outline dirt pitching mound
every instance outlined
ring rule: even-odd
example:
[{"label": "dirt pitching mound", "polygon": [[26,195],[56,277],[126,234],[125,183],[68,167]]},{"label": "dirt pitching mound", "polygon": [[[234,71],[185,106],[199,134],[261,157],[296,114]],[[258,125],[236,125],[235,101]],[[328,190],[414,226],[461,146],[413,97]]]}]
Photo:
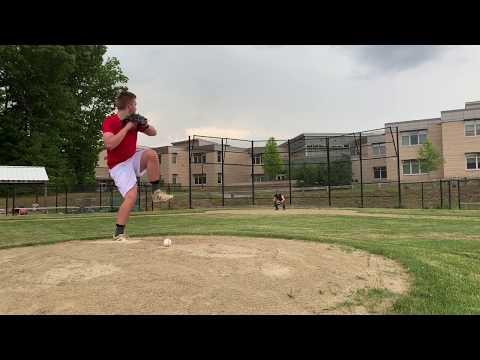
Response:
[{"label": "dirt pitching mound", "polygon": [[163,238],[135,238],[128,242],[114,242],[109,240],[77,241],[41,246],[0,250],[0,314],[319,314],[350,313],[357,314],[385,312],[394,300],[408,289],[408,277],[403,268],[393,261],[366,253],[313,242],[292,240],[215,236],[177,236],[172,238],[174,245],[168,248],[163,246]]}]

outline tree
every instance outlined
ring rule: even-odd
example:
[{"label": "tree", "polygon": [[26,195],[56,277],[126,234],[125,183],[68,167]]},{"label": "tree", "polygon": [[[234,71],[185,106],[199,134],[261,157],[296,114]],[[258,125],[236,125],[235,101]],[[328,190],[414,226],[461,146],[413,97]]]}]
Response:
[{"label": "tree", "polygon": [[[299,186],[324,186],[328,185],[328,169],[327,164],[314,164],[304,163],[296,164],[294,161],[293,165],[293,171],[292,178],[298,181]],[[330,185],[336,186],[341,185],[349,185],[352,181],[352,168],[350,159],[344,158],[346,159],[333,161],[330,164]]]},{"label": "tree", "polygon": [[431,142],[432,141],[428,140],[423,145],[418,152],[418,156],[422,172],[429,172],[437,170],[443,163],[444,161],[440,152]]},{"label": "tree", "polygon": [[113,109],[114,99],[128,79],[123,75],[117,59],[113,58],[104,59],[106,46],[23,46],[0,46],[0,144],[0,163],[8,165],[35,165],[46,166],[50,178],[55,182],[63,184],[85,184],[94,181],[95,165],[102,146],[100,127],[103,120]]},{"label": "tree", "polygon": [[283,163],[275,140],[272,136],[268,141],[266,145],[265,152],[263,156],[263,165],[265,174],[270,180],[274,180],[278,174],[282,173],[284,169]]},{"label": "tree", "polygon": [[322,170],[320,165],[314,164],[310,164],[306,163],[298,164],[293,163],[292,166],[293,170],[292,174],[292,178],[297,180],[299,186],[309,186],[318,185],[321,177]]}]

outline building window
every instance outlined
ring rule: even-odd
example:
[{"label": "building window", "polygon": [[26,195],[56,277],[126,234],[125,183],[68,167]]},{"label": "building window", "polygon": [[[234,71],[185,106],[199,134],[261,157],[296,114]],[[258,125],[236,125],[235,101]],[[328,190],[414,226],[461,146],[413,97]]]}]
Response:
[{"label": "building window", "polygon": [[403,160],[403,174],[406,175],[418,175],[423,174],[421,168],[421,162],[417,160],[413,159],[411,160]]},{"label": "building window", "polygon": [[412,146],[426,143],[427,139],[427,132],[425,131],[420,131],[416,132],[412,132],[407,134],[403,134],[402,137],[402,145],[405,146]]},{"label": "building window", "polygon": [[194,184],[197,185],[205,185],[206,183],[206,174],[194,174]]},{"label": "building window", "polygon": [[159,163],[161,164],[161,158],[162,158],[161,154],[158,154]]},{"label": "building window", "polygon": [[469,121],[465,121],[465,126],[464,124],[465,132],[465,136],[476,136],[480,135],[480,120],[467,120]]},{"label": "building window", "polygon": [[278,174],[280,175],[276,175],[276,180],[282,181],[280,180],[286,180],[286,175],[284,174]]},{"label": "building window", "polygon": [[382,156],[386,155],[386,147],[384,143],[376,143],[372,144],[372,151],[374,156]]},{"label": "building window", "polygon": [[372,151],[373,155],[378,156],[382,155],[386,155],[386,149],[385,144],[380,143],[378,144],[372,144]]},{"label": "building window", "polygon": [[255,182],[261,182],[265,181],[265,178],[263,174],[261,175],[255,175]]},{"label": "building window", "polygon": [[222,162],[222,151],[217,151],[217,162]]},{"label": "building window", "polygon": [[480,169],[479,164],[480,153],[471,153],[469,154],[465,154],[466,158],[466,166],[467,170],[478,170]]},{"label": "building window", "polygon": [[172,174],[172,184],[177,184],[177,179],[178,175],[176,174]]},{"label": "building window", "polygon": [[253,158],[253,160],[254,164],[258,165],[262,165],[263,163],[263,154],[255,154]]},{"label": "building window", "polygon": [[193,163],[195,164],[202,163],[206,163],[206,154],[204,153],[194,153],[193,156]]},{"label": "building window", "polygon": [[387,171],[386,167],[374,167],[374,178],[377,179],[386,179],[387,177]]},{"label": "building window", "polygon": [[222,173],[217,173],[217,183],[220,184],[222,183]]},{"label": "building window", "polygon": [[307,152],[319,152],[326,148],[327,147],[319,144],[310,144],[306,146],[307,150]]},{"label": "building window", "polygon": [[176,164],[177,160],[177,154],[172,154],[172,164]]}]

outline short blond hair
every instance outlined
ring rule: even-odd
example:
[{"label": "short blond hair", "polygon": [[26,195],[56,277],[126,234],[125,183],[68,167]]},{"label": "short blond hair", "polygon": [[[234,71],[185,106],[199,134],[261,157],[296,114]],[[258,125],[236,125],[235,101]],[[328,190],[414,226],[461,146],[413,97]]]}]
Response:
[{"label": "short blond hair", "polygon": [[118,96],[116,100],[115,105],[119,110],[124,110],[128,106],[130,102],[136,99],[136,95],[131,92],[127,91],[122,91]]}]

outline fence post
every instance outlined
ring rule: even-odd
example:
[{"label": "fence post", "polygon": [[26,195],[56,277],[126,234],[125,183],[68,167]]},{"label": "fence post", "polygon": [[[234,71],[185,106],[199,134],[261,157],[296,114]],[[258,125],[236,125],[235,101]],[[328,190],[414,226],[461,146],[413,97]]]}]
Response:
[{"label": "fence post", "polygon": [[65,186],[65,214],[68,214],[68,189],[66,185]]},{"label": "fence post", "polygon": [[56,183],[55,192],[55,205],[56,213],[58,213],[58,188]]},{"label": "fence post", "polygon": [[189,135],[188,146],[189,165],[189,209],[192,209],[192,190],[191,177],[192,179],[191,170],[191,138]]},{"label": "fence post", "polygon": [[424,209],[424,184],[425,183],[421,182],[421,208]]},{"label": "fence post", "polygon": [[141,185],[140,178],[137,178],[138,190],[138,204],[137,204],[139,212],[141,209],[141,191],[142,187]]},{"label": "fence post", "polygon": [[330,156],[329,147],[330,149],[329,142],[329,137],[326,137],[327,158],[327,181],[328,199],[328,204],[330,208],[331,206],[331,190],[330,181],[331,183],[330,176]]},{"label": "fence post", "polygon": [[439,181],[440,189],[440,206],[443,210],[443,185],[442,180]]},{"label": "fence post", "polygon": [[99,198],[100,202],[99,205],[99,210],[101,213],[102,207],[102,195],[103,187],[102,183],[100,183],[100,187]]},{"label": "fence post", "polygon": [[12,216],[16,215],[15,214],[15,209],[16,195],[16,191],[15,184],[13,184],[13,190],[12,207]]},{"label": "fence post", "polygon": [[[171,184],[167,183],[167,190],[166,188],[167,193],[170,193],[171,191],[170,185]],[[168,209],[171,209],[171,200],[168,200]]]},{"label": "fence post", "polygon": [[147,184],[144,184],[145,194],[145,210],[147,213],[148,209],[148,189],[146,185]]},{"label": "fence post", "polygon": [[113,212],[113,179],[110,185],[110,190],[111,198],[110,200],[111,212]]},{"label": "fence post", "polygon": [[397,166],[397,172],[398,192],[398,205],[400,209],[402,206],[402,201],[401,186],[400,167],[399,148],[400,150],[399,137],[399,130],[397,125],[396,130],[396,138]]},{"label": "fence post", "polygon": [[6,193],[6,198],[5,213],[6,217],[8,214],[8,208],[9,192],[9,186],[7,183],[6,190],[7,188]]},{"label": "fence post", "polygon": [[448,180],[448,197],[449,209],[451,209],[451,182],[452,181]]},{"label": "fence post", "polygon": [[254,177],[254,142],[252,139],[251,144],[251,181],[252,199],[252,204],[254,207],[255,203],[255,196]]},{"label": "fence post", "polygon": [[363,186],[363,166],[362,147],[362,134],[363,133],[359,132],[359,147],[360,167],[360,180],[361,200],[361,208],[365,207],[364,206]]},{"label": "fence post", "polygon": [[44,183],[44,205],[46,213],[47,215],[48,213],[48,183]]},{"label": "fence post", "polygon": [[461,180],[457,179],[457,190],[458,204],[458,208],[460,211],[461,207],[461,196],[460,185],[460,181]]},{"label": "fence post", "polygon": [[290,139],[288,139],[288,169],[289,187],[289,203],[291,206],[292,202],[292,193],[291,174],[291,152],[290,143]]},{"label": "fence post", "polygon": [[221,143],[221,171],[222,193],[222,207],[226,206],[225,205],[225,201],[224,184],[224,140],[222,136]]}]

